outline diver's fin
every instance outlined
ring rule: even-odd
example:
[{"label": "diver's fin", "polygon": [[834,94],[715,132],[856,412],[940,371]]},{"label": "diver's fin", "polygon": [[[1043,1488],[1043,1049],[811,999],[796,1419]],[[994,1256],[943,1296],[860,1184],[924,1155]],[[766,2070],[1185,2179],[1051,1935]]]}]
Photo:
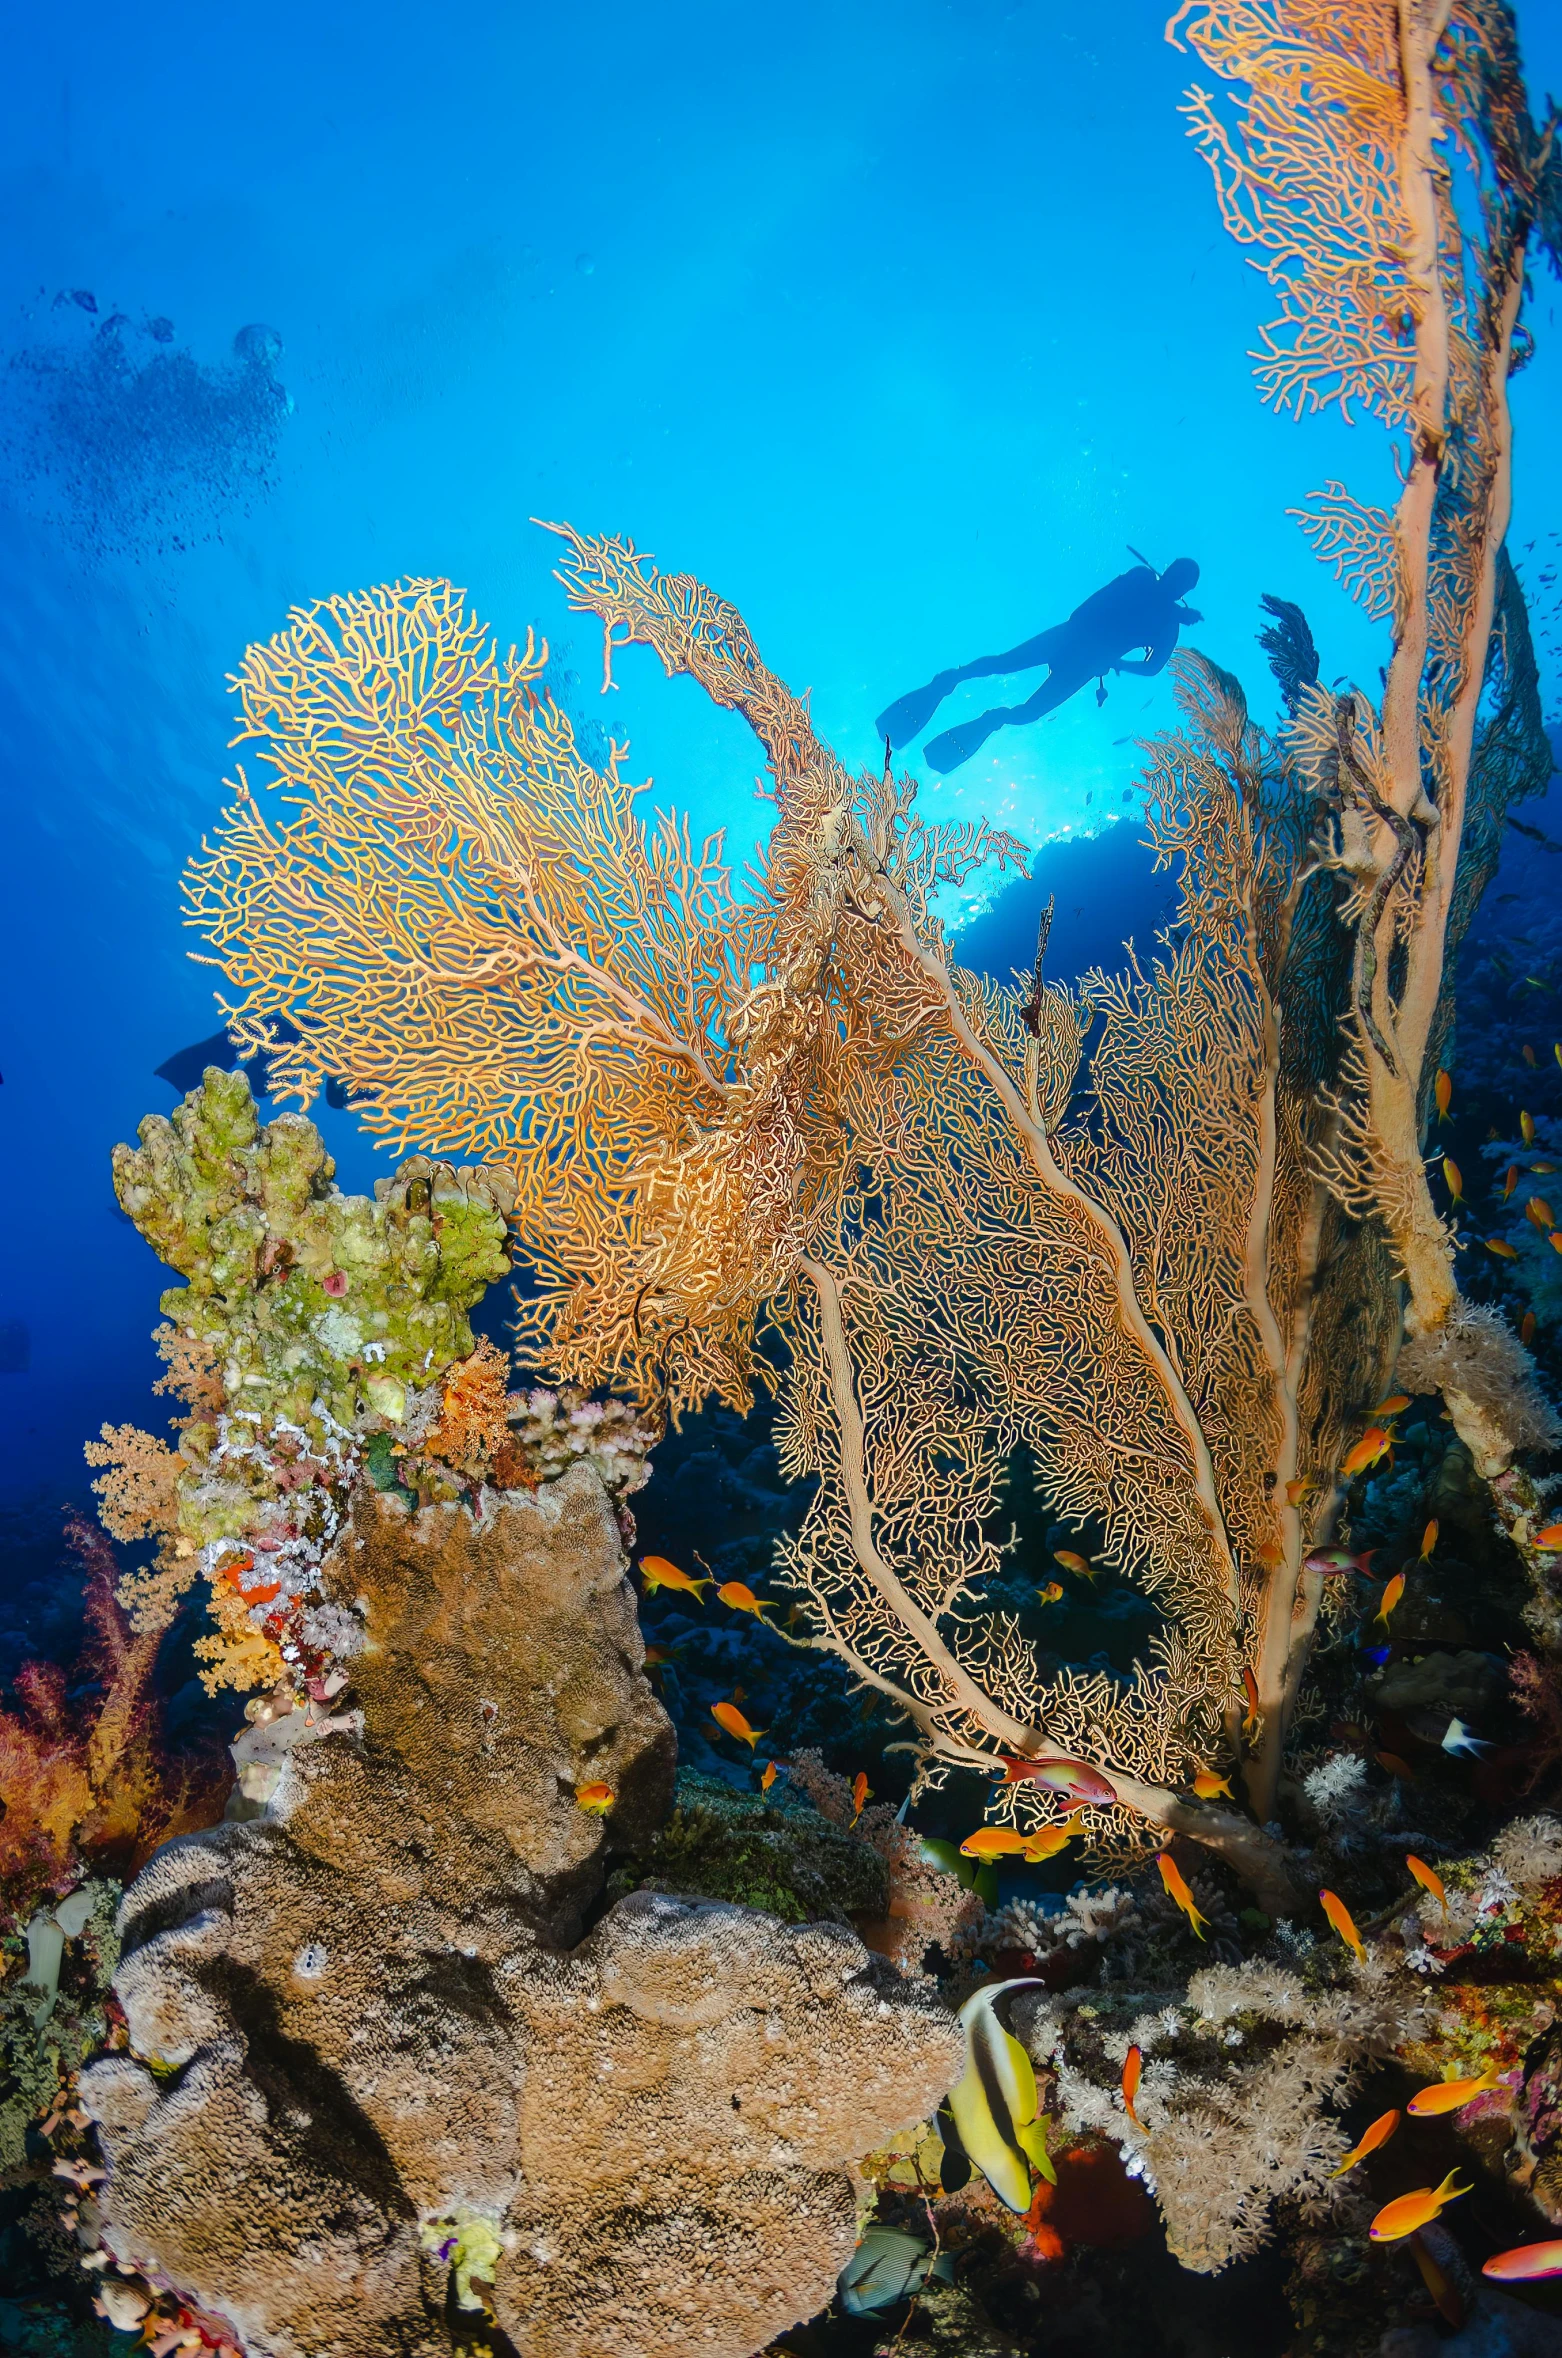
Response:
[{"label": "diver's fin", "polygon": [[984,714],[943,733],[928,742],[924,749],[924,756],[930,768],[941,775],[947,775],[973,756],[995,730],[1003,725],[1001,717]]},{"label": "diver's fin", "polygon": [[898,748],[920,734],[955,683],[955,674],[945,671],[924,687],[902,697],[880,714],[875,724],[878,735],[887,740],[892,748]]}]

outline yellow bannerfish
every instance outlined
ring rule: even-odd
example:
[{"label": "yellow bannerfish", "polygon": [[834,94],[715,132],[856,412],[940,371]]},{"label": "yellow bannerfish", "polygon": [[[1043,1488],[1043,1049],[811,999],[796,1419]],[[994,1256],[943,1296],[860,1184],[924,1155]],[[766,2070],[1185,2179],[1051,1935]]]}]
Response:
[{"label": "yellow bannerfish", "polygon": [[711,1706],[711,1713],[723,1731],[736,1740],[744,1741],[753,1749],[764,1730],[755,1730],[734,1703],[723,1701]]},{"label": "yellow bannerfish", "polygon": [[612,1809],[616,1800],[616,1793],[607,1783],[598,1781],[576,1787],[574,1796],[578,1808],[588,1814],[604,1815]]},{"label": "yellow bannerfish", "polygon": [[1208,1920],[1200,1912],[1190,1888],[1177,1866],[1168,1853],[1163,1851],[1157,1856],[1157,1866],[1165,1889],[1175,1904],[1187,1917],[1193,1931],[1200,1940],[1205,1940]]},{"label": "yellow bannerfish", "polygon": [[710,1583],[708,1579],[696,1579],[685,1573],[667,1559],[655,1554],[641,1558],[640,1568],[646,1592],[653,1593],[663,1588],[698,1595]]},{"label": "yellow bannerfish", "polygon": [[1368,2234],[1373,2241],[1399,2240],[1432,2222],[1449,2203],[1473,2189],[1456,2185],[1457,2165],[1437,2188],[1424,2188],[1400,2196],[1380,2210],[1371,2223]]},{"label": "yellow bannerfish", "polygon": [[1430,1866],[1413,1854],[1406,1854],[1406,1866],[1415,1881],[1437,1900],[1445,1917],[1448,1911],[1446,1891],[1441,1879]]},{"label": "yellow bannerfish", "polygon": [[1434,2117],[1461,2109],[1477,2097],[1496,2088],[1498,2077],[1495,2065],[1490,2063],[1479,2075],[1434,2083],[1422,2089],[1409,2099],[1406,2109],[1409,2114],[1418,2118]]},{"label": "yellow bannerfish", "polygon": [[1191,1789],[1199,1799],[1210,1800],[1221,1794],[1232,1798],[1229,1777],[1223,1777],[1213,1768],[1201,1767],[1193,1778]]},{"label": "yellow bannerfish", "polygon": [[1047,2155],[1045,2117],[1039,2115],[1035,2071],[1026,2049],[1002,2026],[994,2004],[1009,1989],[1034,1983],[1002,1982],[980,1989],[960,2010],[959,2020],[966,2037],[966,2069],[947,2097],[951,2117],[966,2154],[1007,2208],[1020,2213],[1030,2208],[1032,2169],[1055,2184],[1057,2175]]},{"label": "yellow bannerfish", "polygon": [[1349,1911],[1342,1900],[1331,1890],[1321,1889],[1318,1896],[1324,1914],[1341,1939],[1352,1949],[1363,1964],[1367,1962],[1366,1952],[1359,1932]]},{"label": "yellow bannerfish", "polygon": [[1347,2153],[1338,2167],[1329,2173],[1332,2178],[1345,2174],[1382,2145],[1395,2133],[1401,2117],[1399,2109],[1392,2109],[1377,2118],[1369,2127],[1355,2146]]},{"label": "yellow bannerfish", "polygon": [[750,1614],[763,1621],[765,1608],[764,1604],[745,1583],[733,1580],[721,1585],[716,1592],[719,1600],[733,1610]]}]

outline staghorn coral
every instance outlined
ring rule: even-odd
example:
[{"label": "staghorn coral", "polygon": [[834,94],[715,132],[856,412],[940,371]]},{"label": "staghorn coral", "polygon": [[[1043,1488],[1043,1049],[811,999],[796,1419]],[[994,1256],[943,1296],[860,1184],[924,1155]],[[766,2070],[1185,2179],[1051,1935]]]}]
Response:
[{"label": "staghorn coral", "polygon": [[[934,2104],[959,2064],[960,2034],[932,1994],[902,1984],[840,1925],[785,1926],[741,1906],[643,1891],[621,1901],[572,1949],[603,1879],[605,1838],[645,1842],[671,1785],[672,1729],[643,1679],[633,1600],[611,1503],[588,1466],[534,1491],[418,1511],[366,1490],[324,1576],[328,1600],[364,1621],[351,1713],[329,1724],[298,1708],[257,1731],[274,1756],[249,1820],[165,1850],[124,1898],[118,1990],[132,2049],[96,2064],[81,2083],[108,2160],[97,2198],[100,2249],[197,2303],[255,2358],[327,2349],[338,2358],[435,2358],[490,2319],[524,2358],[639,2358],[684,2345],[741,2358],[826,2298],[857,2233],[848,2159]],[[603,1779],[617,1796],[606,1822],[576,1807],[575,1786]]]}]

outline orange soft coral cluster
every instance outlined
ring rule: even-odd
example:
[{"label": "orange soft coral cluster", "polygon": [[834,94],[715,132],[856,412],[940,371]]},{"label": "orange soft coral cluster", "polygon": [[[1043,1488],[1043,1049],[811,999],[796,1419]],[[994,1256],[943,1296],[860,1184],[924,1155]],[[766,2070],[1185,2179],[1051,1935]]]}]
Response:
[{"label": "orange soft coral cluster", "polygon": [[147,1432],[127,1423],[116,1428],[104,1423],[100,1440],[83,1445],[87,1463],[109,1469],[92,1483],[100,1501],[99,1516],[112,1537],[125,1541],[173,1532],[177,1519],[177,1480],[180,1469],[178,1453]]},{"label": "orange soft coral cluster", "polygon": [[508,1392],[509,1361],[486,1336],[469,1357],[452,1368],[443,1387],[440,1421],[423,1445],[425,1453],[476,1481],[487,1481],[499,1488],[536,1487],[536,1476],[523,1461],[509,1420],[524,1404]]}]

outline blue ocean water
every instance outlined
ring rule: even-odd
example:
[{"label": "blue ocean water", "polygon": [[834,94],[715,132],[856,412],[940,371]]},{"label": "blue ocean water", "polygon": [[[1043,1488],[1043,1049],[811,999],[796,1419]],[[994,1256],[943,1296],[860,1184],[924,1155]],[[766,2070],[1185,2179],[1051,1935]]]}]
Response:
[{"label": "blue ocean water", "polygon": [[[847,759],[876,762],[875,713],[936,670],[1050,625],[1142,552],[1199,561],[1197,643],[1267,696],[1255,635],[1263,591],[1305,604],[1331,674],[1375,678],[1381,640],[1315,563],[1285,511],[1331,474],[1370,497],[1386,488],[1383,439],[1332,417],[1297,426],[1260,408],[1247,363],[1267,291],[1223,232],[1176,107],[1190,67],[1162,38],[1162,4],[1066,11],[1050,0],[793,0],[786,7],[473,5],[452,21],[392,1],[235,12],[167,0],[135,12],[98,5],[12,17],[0,104],[0,782],[6,801],[3,923],[13,980],[0,1009],[0,1500],[51,1505],[84,1491],[80,1444],[104,1419],[148,1418],[158,1266],[114,1206],[108,1151],[174,1097],[153,1068],[215,1025],[210,972],[188,961],[177,877],[223,799],[229,670],[299,602],[411,573],[453,577],[507,641],[538,623],[576,679],[572,700],[632,744],[630,769],[745,854],[764,826],[747,730],[637,652],[602,699],[597,644],[567,615],[537,515],[620,533],[725,593]],[[1171,715],[1166,679],[1116,681],[925,787],[933,815],[988,815],[1038,845],[1041,888],[1058,892],[1053,971],[1114,959],[1126,933],[1146,947],[1165,901],[1138,844],[1135,740]],[[1550,287],[1537,304],[1538,356],[1518,382],[1518,549],[1542,629],[1548,713],[1562,711],[1555,562],[1562,530],[1562,354]],[[1024,892],[970,922],[969,954],[1001,969],[1028,956],[1037,894]],[[1520,7],[1531,89],[1562,85],[1562,12]],[[1499,888],[1550,905],[1553,862],[1517,837]],[[349,1186],[377,1167],[348,1114],[320,1115]],[[938,725],[981,707],[969,690]]]}]

